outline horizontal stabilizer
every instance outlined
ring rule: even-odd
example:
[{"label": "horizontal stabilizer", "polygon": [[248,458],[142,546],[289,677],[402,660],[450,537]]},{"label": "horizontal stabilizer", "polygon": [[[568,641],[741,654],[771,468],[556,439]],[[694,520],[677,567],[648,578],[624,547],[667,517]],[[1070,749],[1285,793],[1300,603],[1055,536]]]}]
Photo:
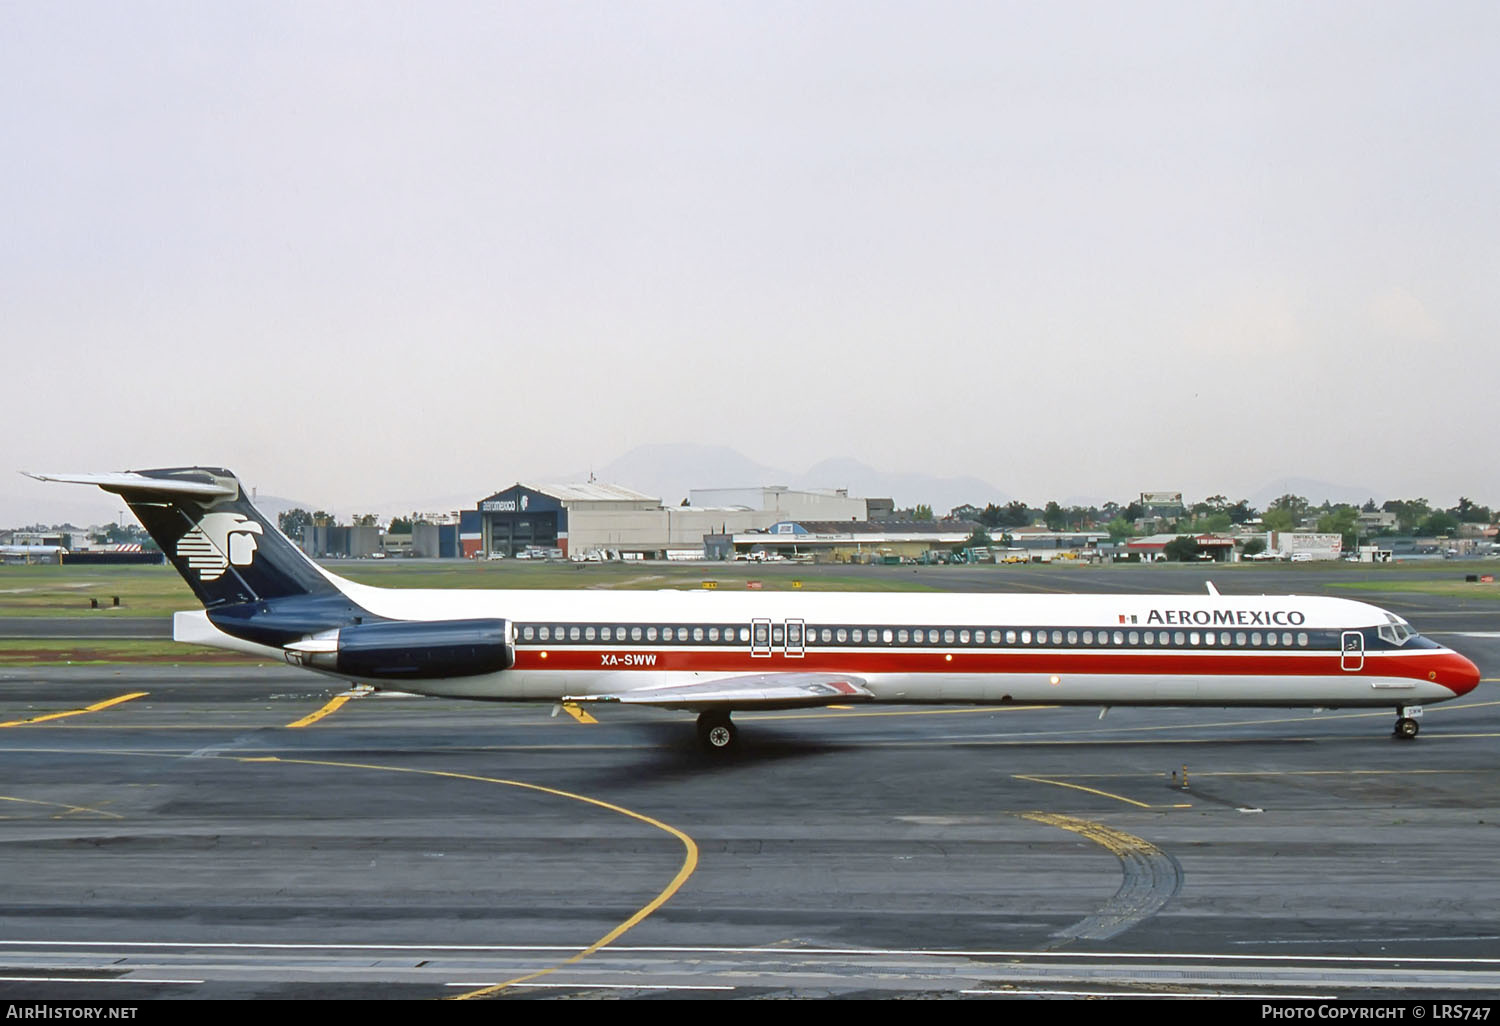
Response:
[{"label": "horizontal stabilizer", "polygon": [[615,702],[671,709],[777,709],[822,706],[837,703],[873,700],[874,696],[859,677],[822,673],[767,673],[724,677],[678,685],[640,688],[614,693],[563,697],[562,702]]},{"label": "horizontal stabilizer", "polygon": [[28,476],[44,482],[69,483],[95,485],[111,492],[148,492],[204,498],[235,497],[239,492],[236,484],[213,479],[205,473],[200,479],[157,477],[134,472],[81,473],[66,474],[22,472]]}]

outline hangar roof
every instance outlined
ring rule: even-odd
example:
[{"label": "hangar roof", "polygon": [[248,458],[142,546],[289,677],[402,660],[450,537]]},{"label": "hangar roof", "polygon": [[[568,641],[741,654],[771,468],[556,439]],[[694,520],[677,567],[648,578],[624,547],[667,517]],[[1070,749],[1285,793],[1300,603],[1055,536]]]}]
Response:
[{"label": "hangar roof", "polygon": [[658,497],[638,492],[620,485],[596,482],[566,484],[521,484],[526,488],[549,495],[561,501],[599,501],[660,502]]}]

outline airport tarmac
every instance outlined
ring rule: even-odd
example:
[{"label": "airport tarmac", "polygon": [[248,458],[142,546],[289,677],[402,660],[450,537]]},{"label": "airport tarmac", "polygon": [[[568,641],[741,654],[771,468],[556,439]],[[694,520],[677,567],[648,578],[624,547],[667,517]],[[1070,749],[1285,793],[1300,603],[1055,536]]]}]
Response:
[{"label": "airport tarmac", "polygon": [[[1375,600],[1476,661],[1486,681],[1464,699],[1428,707],[1418,739],[1392,740],[1390,711],[1119,709],[879,707],[738,715],[744,750],[724,762],[699,753],[688,715],[605,708],[588,724],[540,705],[504,705],[369,695],[330,705],[343,688],[285,667],[69,667],[0,669],[0,999],[103,999],[279,997],[825,997],[1103,994],[1491,998],[1500,990],[1500,890],[1492,858],[1500,827],[1500,603],[1406,592]],[[1145,567],[1128,575],[1059,571],[1007,576],[1006,587],[1172,591],[1199,579]],[[1290,570],[1222,579],[1223,590],[1319,592],[1319,577]]]}]

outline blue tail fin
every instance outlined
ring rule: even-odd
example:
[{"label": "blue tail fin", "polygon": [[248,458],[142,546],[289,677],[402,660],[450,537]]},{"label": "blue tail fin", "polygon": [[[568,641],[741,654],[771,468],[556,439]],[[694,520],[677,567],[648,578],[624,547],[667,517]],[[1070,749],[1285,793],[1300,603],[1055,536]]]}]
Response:
[{"label": "blue tail fin", "polygon": [[298,596],[339,594],[336,585],[248,501],[236,477],[225,469],[193,467],[100,474],[31,474],[41,480],[93,484],[121,496],[207,609]]}]

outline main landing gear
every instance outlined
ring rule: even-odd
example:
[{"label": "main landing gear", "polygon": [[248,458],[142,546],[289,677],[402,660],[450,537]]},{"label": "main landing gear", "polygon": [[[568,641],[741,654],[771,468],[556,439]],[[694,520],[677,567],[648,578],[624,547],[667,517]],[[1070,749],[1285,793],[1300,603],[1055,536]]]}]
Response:
[{"label": "main landing gear", "polygon": [[736,746],[737,730],[727,711],[704,711],[697,718],[697,731],[700,744],[704,750],[715,753],[724,753],[730,751]]},{"label": "main landing gear", "polygon": [[1397,718],[1394,725],[1393,736],[1399,739],[1413,739],[1418,735],[1420,728],[1420,719],[1423,711],[1421,706],[1404,706],[1397,709]]}]

